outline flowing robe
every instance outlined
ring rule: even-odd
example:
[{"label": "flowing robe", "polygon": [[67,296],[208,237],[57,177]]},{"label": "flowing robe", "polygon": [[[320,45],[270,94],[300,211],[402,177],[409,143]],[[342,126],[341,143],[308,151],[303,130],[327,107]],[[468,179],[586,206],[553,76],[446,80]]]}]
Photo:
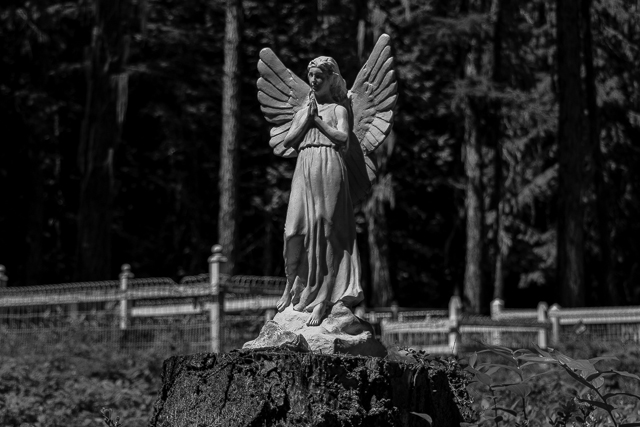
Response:
[{"label": "flowing robe", "polygon": [[[350,308],[364,299],[360,281],[360,263],[356,243],[355,219],[348,185],[347,172],[342,152],[332,147],[331,141],[316,128],[312,127],[307,132],[298,148],[299,153],[293,179],[285,226],[284,246],[285,271],[288,282],[292,284],[292,303],[297,311],[310,311],[317,305],[324,302],[328,308],[339,301]],[[336,104],[319,105],[319,115],[330,126],[336,128],[337,120],[335,112]]]}]

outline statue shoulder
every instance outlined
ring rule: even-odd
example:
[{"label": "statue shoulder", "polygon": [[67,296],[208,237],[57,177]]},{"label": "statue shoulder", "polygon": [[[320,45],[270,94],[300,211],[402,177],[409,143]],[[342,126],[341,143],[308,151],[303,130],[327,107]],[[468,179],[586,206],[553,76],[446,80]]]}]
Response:
[{"label": "statue shoulder", "polygon": [[337,118],[344,119],[348,119],[348,111],[346,107],[344,105],[340,104],[335,104],[335,108],[334,110]]}]

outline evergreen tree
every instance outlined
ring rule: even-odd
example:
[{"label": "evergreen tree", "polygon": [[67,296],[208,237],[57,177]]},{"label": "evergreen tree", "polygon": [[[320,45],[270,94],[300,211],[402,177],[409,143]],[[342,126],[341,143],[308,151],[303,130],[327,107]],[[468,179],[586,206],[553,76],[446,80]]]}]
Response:
[{"label": "evergreen tree", "polygon": [[226,267],[228,274],[233,274],[235,265],[237,231],[237,180],[239,135],[240,103],[240,61],[239,63],[242,12],[241,7],[241,0],[227,0],[226,7],[223,90],[221,153],[220,158],[221,159],[219,184],[220,198],[218,220],[218,240],[223,247],[228,257]]},{"label": "evergreen tree", "polygon": [[128,74],[125,68],[129,53],[133,6],[129,0],[95,0],[95,23],[93,28],[91,45],[86,59],[87,75],[87,90],[85,110],[80,145],[78,153],[78,165],[82,175],[81,179],[77,225],[77,261],[75,278],[83,280],[99,280],[111,276],[111,241],[114,188],[114,153],[119,142],[128,100]]},{"label": "evergreen tree", "polygon": [[582,200],[582,194],[584,190],[585,140],[583,129],[585,124],[584,111],[584,95],[580,70],[582,65],[580,27],[580,2],[565,0],[557,0],[557,45],[559,117],[558,142],[558,231],[557,235],[558,275],[561,303],[566,306],[585,306],[584,255],[584,214]]}]

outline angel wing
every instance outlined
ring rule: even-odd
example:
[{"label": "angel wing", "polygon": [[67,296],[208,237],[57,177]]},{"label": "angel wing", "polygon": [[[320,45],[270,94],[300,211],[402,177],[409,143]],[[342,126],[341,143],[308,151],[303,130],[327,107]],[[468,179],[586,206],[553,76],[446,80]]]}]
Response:
[{"label": "angel wing", "polygon": [[371,155],[384,141],[391,131],[394,116],[393,108],[397,99],[397,85],[395,73],[393,69],[393,59],[391,55],[390,38],[387,34],[383,34],[378,40],[367,61],[358,74],[350,92],[351,107],[353,118],[352,135],[348,150],[345,156],[352,202],[357,203],[365,197],[377,175],[377,168]]},{"label": "angel wing", "polygon": [[292,148],[284,148],[283,142],[292,123],[292,119],[296,112],[302,108],[308,100],[310,89],[309,85],[288,69],[283,64],[271,49],[265,48],[259,53],[258,70],[261,77],[257,80],[258,94],[258,99],[261,105],[261,109],[267,121],[274,125],[271,130],[269,143],[275,154],[284,157],[295,157],[298,153]]}]

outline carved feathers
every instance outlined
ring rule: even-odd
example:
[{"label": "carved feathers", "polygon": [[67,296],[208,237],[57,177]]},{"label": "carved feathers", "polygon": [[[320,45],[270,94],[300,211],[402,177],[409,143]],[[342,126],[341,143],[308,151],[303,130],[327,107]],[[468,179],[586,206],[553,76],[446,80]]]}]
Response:
[{"label": "carved feathers", "polygon": [[301,79],[288,69],[283,64],[270,48],[265,48],[260,53],[260,59],[258,63],[258,69],[261,76],[257,81],[258,93],[258,99],[261,105],[261,109],[267,121],[275,125],[270,132],[270,145],[273,149],[275,154],[284,157],[295,157],[298,153],[292,148],[287,149],[283,146],[283,142],[291,125],[293,117],[298,110],[307,102],[310,89],[307,83]]},{"label": "carved feathers", "polygon": [[370,189],[371,183],[377,178],[377,168],[374,161],[369,155],[382,144],[391,131],[393,123],[393,108],[397,99],[397,85],[393,61],[391,54],[390,37],[384,33],[377,42],[367,61],[358,74],[350,92],[351,106],[353,114],[353,133],[359,144],[351,143],[345,159],[349,173],[349,182],[352,201],[356,203],[364,198]]}]

